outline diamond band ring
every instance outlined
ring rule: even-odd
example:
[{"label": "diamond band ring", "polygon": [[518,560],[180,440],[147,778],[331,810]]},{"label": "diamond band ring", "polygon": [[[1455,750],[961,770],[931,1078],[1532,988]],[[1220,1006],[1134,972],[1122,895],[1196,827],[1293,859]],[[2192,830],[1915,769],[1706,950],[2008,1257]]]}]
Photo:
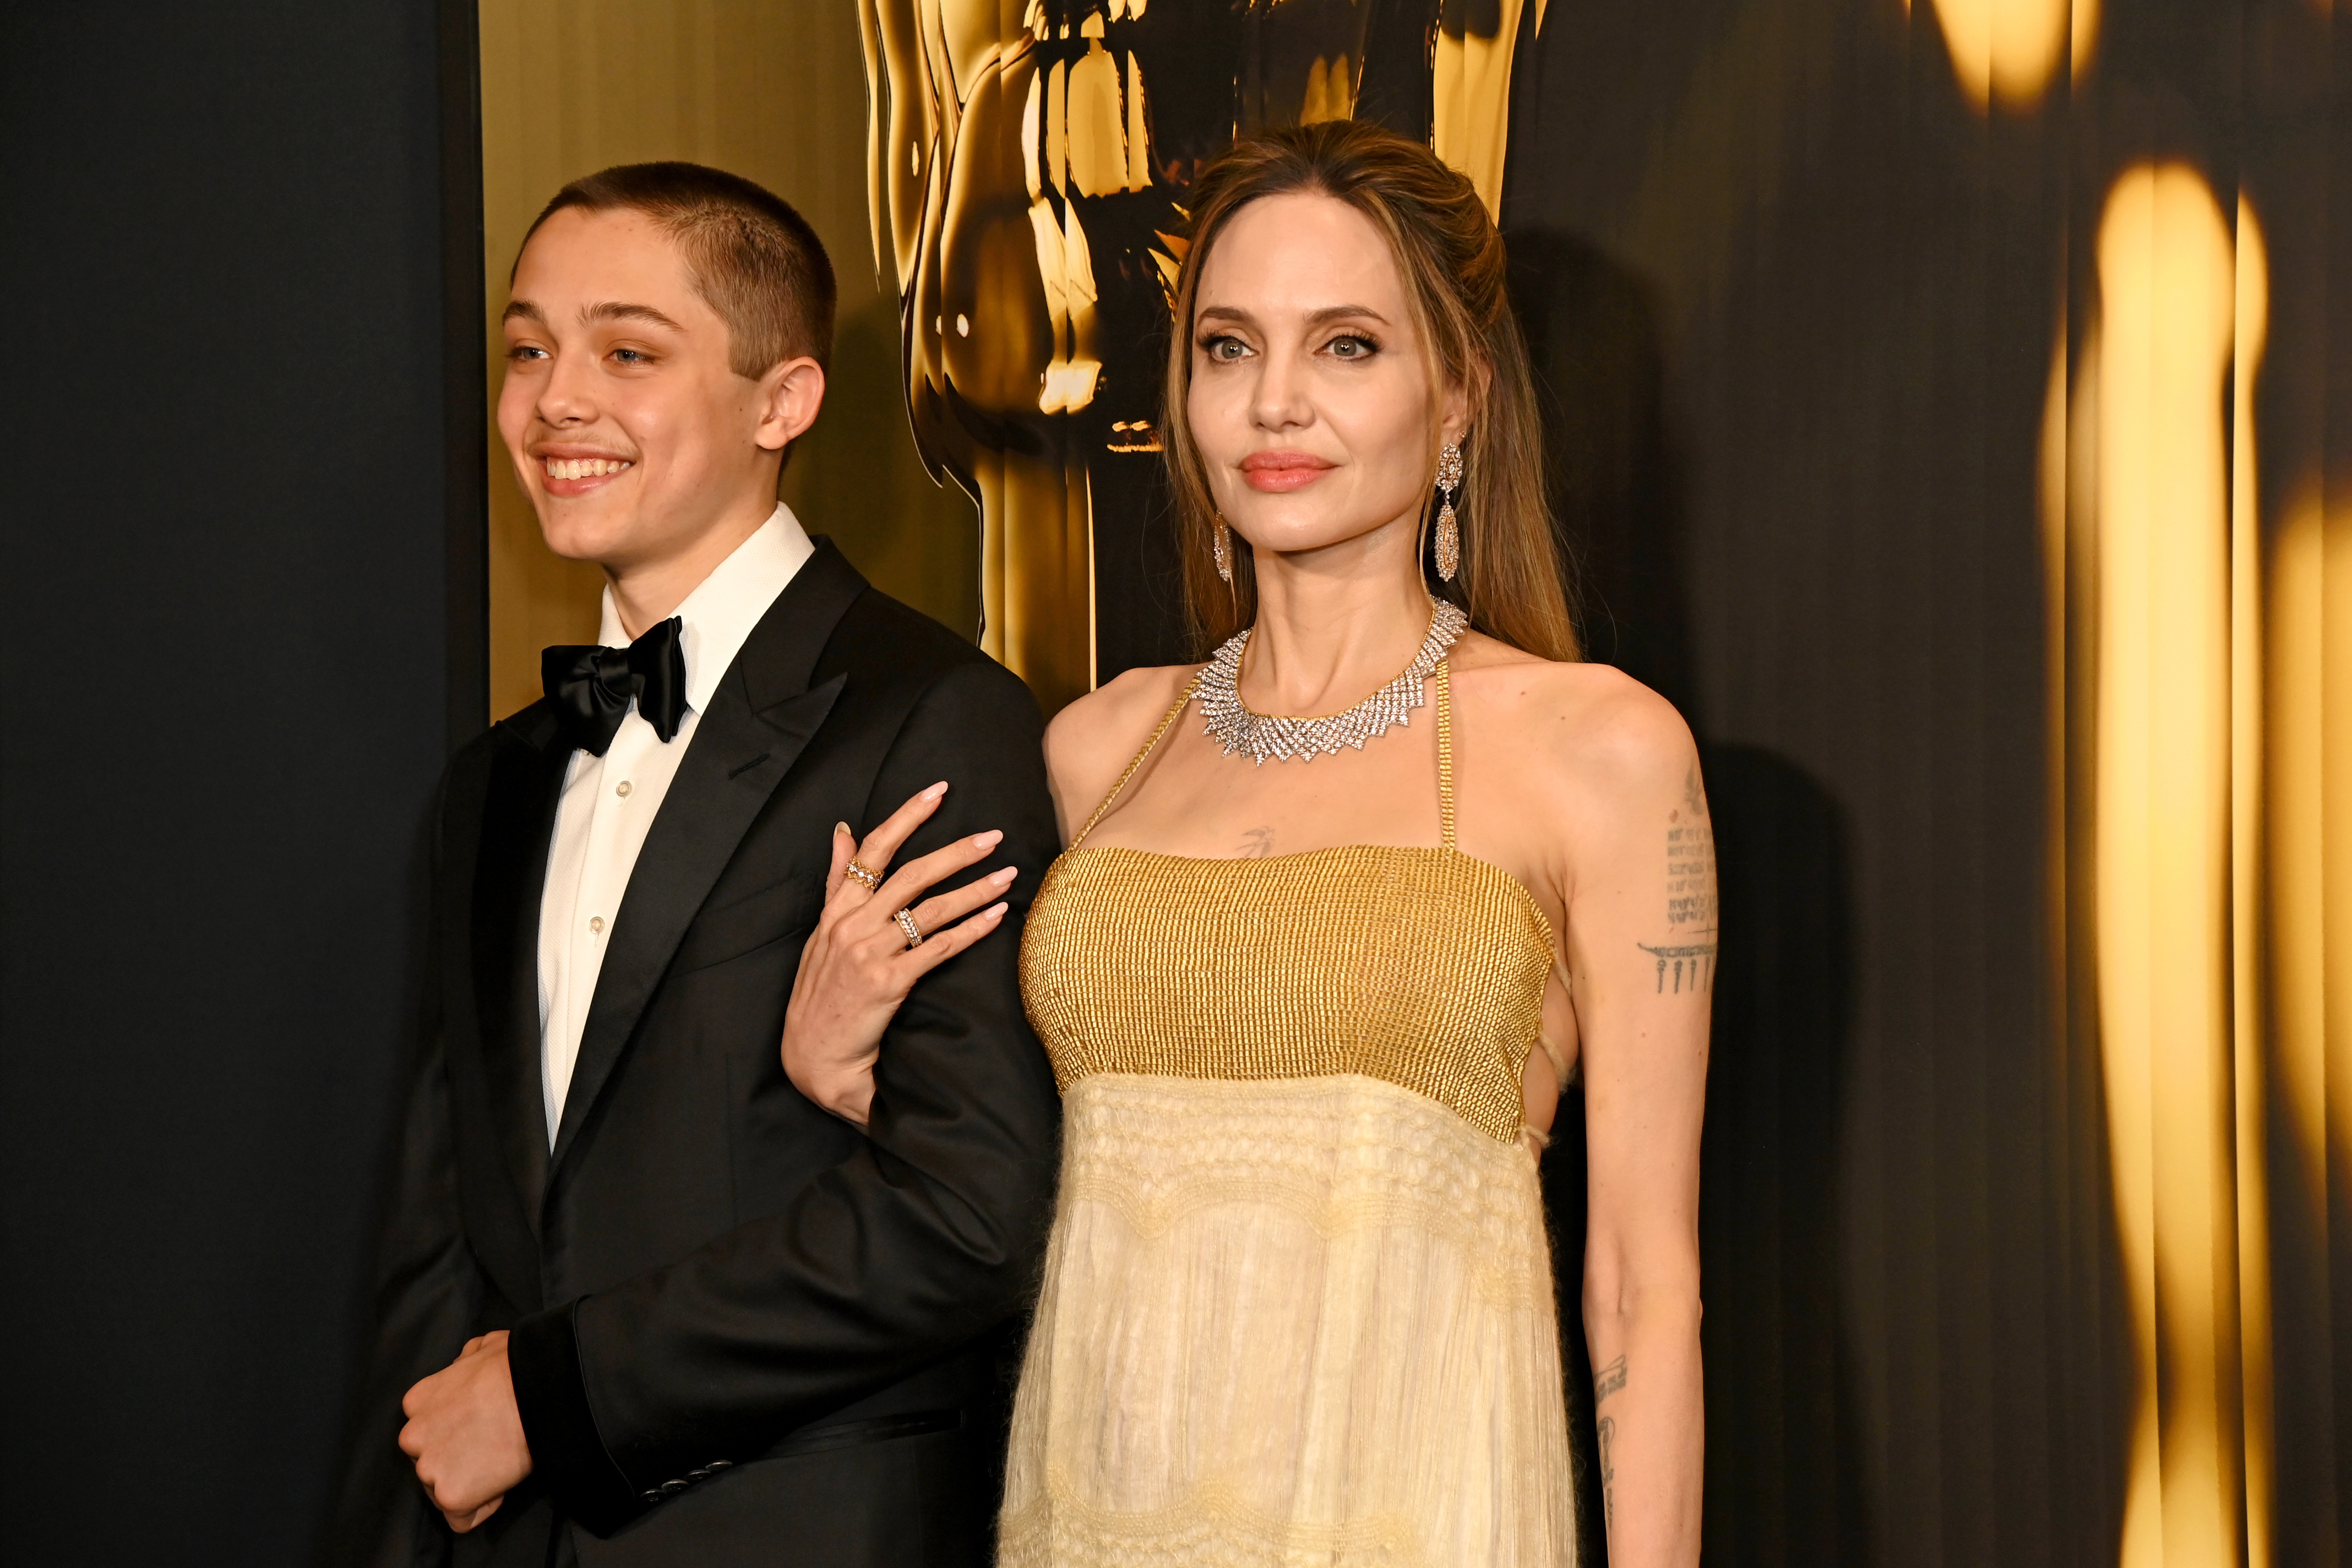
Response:
[{"label": "diamond band ring", "polygon": [[900,910],[893,917],[906,936],[906,947],[910,950],[921,944],[924,939],[909,908]]},{"label": "diamond band ring", "polygon": [[877,875],[853,858],[845,863],[843,873],[845,877],[854,879],[861,884],[870,891],[878,891],[881,882]]}]

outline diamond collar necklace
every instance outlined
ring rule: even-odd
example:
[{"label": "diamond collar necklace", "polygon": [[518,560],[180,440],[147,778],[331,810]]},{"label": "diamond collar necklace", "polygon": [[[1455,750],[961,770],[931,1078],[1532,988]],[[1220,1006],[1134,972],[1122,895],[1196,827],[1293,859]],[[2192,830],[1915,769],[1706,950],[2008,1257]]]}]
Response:
[{"label": "diamond collar necklace", "polygon": [[1329,716],[1308,718],[1260,714],[1247,708],[1238,695],[1237,684],[1250,629],[1240,631],[1220,647],[1198,679],[1197,687],[1208,734],[1219,742],[1225,754],[1244,753],[1260,765],[1270,759],[1311,759],[1319,754],[1335,754],[1345,745],[1358,750],[1391,728],[1409,723],[1409,712],[1425,702],[1424,682],[1468,626],[1468,617],[1450,601],[1433,600],[1429,632],[1412,662],[1389,684],[1348,710]]}]

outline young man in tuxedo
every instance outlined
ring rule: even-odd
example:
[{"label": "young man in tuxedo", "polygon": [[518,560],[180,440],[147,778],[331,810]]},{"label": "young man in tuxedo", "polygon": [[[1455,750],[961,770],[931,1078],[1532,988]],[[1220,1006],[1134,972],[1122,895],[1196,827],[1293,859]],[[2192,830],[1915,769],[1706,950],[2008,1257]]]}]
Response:
[{"label": "young man in tuxedo", "polygon": [[[1055,1173],[1058,1100],[1018,995],[1016,926],[1055,844],[1034,703],[1022,683],[953,635],[877,592],[775,499],[783,455],[817,416],[832,330],[833,275],[814,232],[785,204],[747,181],[690,164],[614,168],[560,192],[525,241],[512,282],[499,428],[551,549],[605,570],[601,647],[548,650],[545,697],[462,750],[446,773],[436,818],[429,1032],[409,1086],[362,1430],[334,1524],[336,1556],[352,1563],[906,1565],[983,1563],[1001,1458],[1005,1349],[1034,1271]],[[1017,871],[1002,913],[955,928],[888,1027],[865,1126],[826,1115],[787,1082],[779,1050],[801,953],[828,894],[836,821],[866,828],[938,781],[952,784],[904,850]]]}]

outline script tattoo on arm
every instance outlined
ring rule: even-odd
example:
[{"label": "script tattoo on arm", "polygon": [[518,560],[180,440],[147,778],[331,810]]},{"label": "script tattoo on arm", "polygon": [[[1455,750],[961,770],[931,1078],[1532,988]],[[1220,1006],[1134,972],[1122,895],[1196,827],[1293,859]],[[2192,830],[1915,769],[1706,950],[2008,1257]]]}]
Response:
[{"label": "script tattoo on arm", "polygon": [[1666,840],[1667,922],[1678,934],[1685,931],[1714,931],[1717,922],[1717,904],[1715,883],[1716,868],[1710,819],[1697,770],[1694,765],[1686,775],[1683,803],[1670,814]]},{"label": "script tattoo on arm", "polygon": [[1613,1418],[1602,1415],[1597,1423],[1597,1433],[1600,1454],[1601,1477],[1603,1489],[1604,1534],[1613,1527],[1613,1465],[1610,1455],[1613,1435]]},{"label": "script tattoo on arm", "polygon": [[1710,818],[1696,765],[1687,771],[1682,805],[1670,814],[1666,840],[1666,918],[1671,936],[1661,944],[1636,943],[1655,960],[1656,993],[1678,994],[1710,991],[1716,966],[1717,910],[1715,857]]},{"label": "script tattoo on arm", "polygon": [[[1604,1533],[1613,1522],[1613,1464],[1612,1447],[1614,1432],[1613,1417],[1602,1414],[1596,1423],[1601,1477],[1603,1491]],[[1594,1382],[1596,1409],[1626,1385],[1628,1371],[1626,1356],[1621,1354],[1597,1373]]]}]

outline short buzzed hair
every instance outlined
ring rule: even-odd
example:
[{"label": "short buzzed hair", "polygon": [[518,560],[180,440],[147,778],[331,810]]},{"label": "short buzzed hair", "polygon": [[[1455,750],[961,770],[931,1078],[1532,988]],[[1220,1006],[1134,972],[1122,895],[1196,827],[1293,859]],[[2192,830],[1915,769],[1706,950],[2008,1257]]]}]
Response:
[{"label": "short buzzed hair", "polygon": [[698,292],[728,326],[730,365],[735,374],[754,380],[786,360],[803,355],[827,366],[833,340],[836,289],[833,267],[816,233],[793,206],[752,181],[720,170],[686,162],[656,162],[612,167],[568,184],[547,204],[524,237],[523,247],[551,216],[566,208],[638,211],[680,244]]}]

